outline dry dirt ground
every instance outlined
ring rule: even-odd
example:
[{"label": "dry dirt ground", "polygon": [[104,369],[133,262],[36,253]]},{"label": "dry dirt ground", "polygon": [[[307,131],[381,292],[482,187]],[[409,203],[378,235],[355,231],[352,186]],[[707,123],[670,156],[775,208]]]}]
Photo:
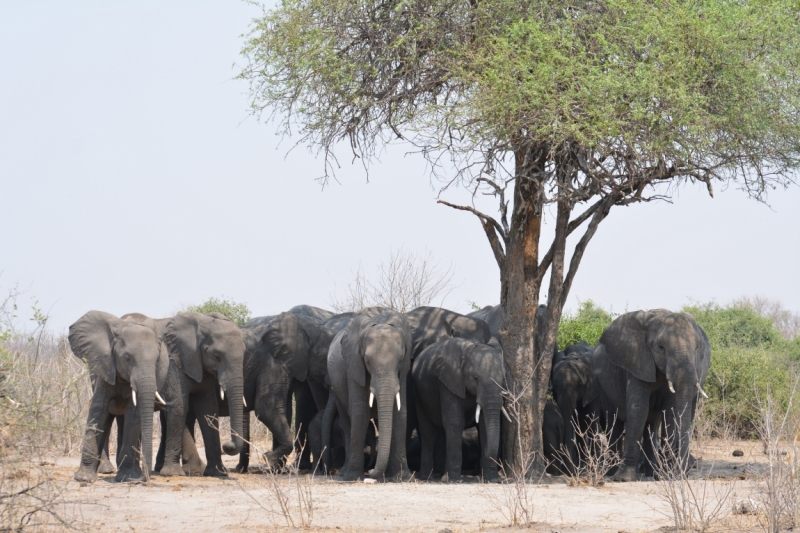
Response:
[{"label": "dry dirt ground", "polygon": [[[299,481],[310,487],[313,505],[311,529],[328,531],[403,531],[438,532],[479,531],[606,532],[648,532],[667,529],[670,524],[670,508],[659,494],[658,485],[651,481],[632,483],[608,483],[599,488],[585,486],[569,487],[563,478],[547,477],[539,485],[529,485],[534,521],[526,527],[509,527],[507,501],[515,499],[509,486],[471,482],[455,485],[422,482],[396,483],[343,483],[318,476],[312,480],[303,475]],[[287,528],[287,523],[277,504],[276,493],[270,486],[269,477],[262,474],[233,474],[227,479],[162,477],[156,476],[147,484],[115,484],[112,476],[102,476],[94,484],[82,486],[70,478],[78,466],[78,458],[58,458],[50,468],[58,479],[68,482],[65,496],[71,513],[86,530],[118,532],[161,531],[175,532],[246,531],[260,532]],[[724,514],[729,515],[734,500],[749,497],[755,489],[754,474],[763,463],[764,457],[759,442],[710,442],[694,448],[700,468],[692,473],[696,490],[706,490],[710,500],[723,493],[732,501],[724,503]],[[287,506],[293,514],[296,526],[303,526],[298,511],[297,477],[279,476],[278,483],[288,496]],[[756,522],[753,516],[726,516],[715,528],[719,531],[750,531]],[[734,449],[744,450],[743,457],[731,457]],[[228,462],[231,467],[237,461],[232,456]],[[736,496],[727,494],[730,484]]]}]

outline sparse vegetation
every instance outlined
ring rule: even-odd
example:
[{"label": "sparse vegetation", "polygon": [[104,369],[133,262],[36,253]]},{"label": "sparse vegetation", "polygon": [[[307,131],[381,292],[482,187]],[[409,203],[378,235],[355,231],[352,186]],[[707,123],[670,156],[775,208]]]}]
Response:
[{"label": "sparse vegetation", "polygon": [[598,341],[603,331],[611,322],[616,315],[600,307],[591,300],[580,302],[577,313],[565,313],[560,322],[558,332],[558,348],[562,350],[572,344],[577,344],[584,340],[593,345]]}]

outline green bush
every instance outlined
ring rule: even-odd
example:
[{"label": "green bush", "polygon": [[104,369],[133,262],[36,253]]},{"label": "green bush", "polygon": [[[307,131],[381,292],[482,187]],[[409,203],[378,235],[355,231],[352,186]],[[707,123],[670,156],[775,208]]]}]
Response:
[{"label": "green bush", "polygon": [[235,302],[224,297],[220,298],[211,297],[202,304],[187,306],[184,310],[201,313],[206,313],[217,312],[224,315],[239,326],[244,326],[251,318],[251,312],[246,304]]},{"label": "green bush", "polygon": [[683,307],[683,311],[691,314],[708,335],[711,347],[711,364],[704,388],[710,398],[703,404],[704,418],[712,422],[712,432],[720,435],[733,433],[737,437],[754,437],[759,419],[759,400],[764,401],[769,393],[781,409],[786,410],[796,376],[794,360],[800,359],[800,342],[786,340],[775,327],[771,320],[761,316],[753,310],[735,305],[723,307],[713,303]]},{"label": "green bush", "polygon": [[614,317],[612,313],[595,304],[591,299],[580,303],[577,313],[563,315],[558,330],[558,344],[560,351],[572,344],[577,344],[584,340],[593,345],[598,341],[604,329],[610,324]]}]

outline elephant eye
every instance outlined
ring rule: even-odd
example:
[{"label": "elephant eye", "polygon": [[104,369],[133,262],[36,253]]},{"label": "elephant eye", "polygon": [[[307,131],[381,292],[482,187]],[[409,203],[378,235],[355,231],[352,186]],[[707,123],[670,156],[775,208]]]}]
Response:
[{"label": "elephant eye", "polygon": [[665,349],[663,345],[659,344],[658,347],[660,350],[664,351]]}]

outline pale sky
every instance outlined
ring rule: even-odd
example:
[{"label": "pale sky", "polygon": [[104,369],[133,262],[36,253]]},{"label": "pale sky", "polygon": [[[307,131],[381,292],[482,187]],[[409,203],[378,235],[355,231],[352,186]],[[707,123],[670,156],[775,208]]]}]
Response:
[{"label": "pale sky", "polygon": [[[307,150],[275,135],[276,127],[249,117],[246,84],[233,79],[244,33],[257,8],[240,1],[41,2],[5,0],[0,8],[0,293],[17,284],[28,292],[20,300],[23,323],[34,296],[59,331],[93,308],[119,315],[135,311],[165,317],[181,305],[223,295],[248,304],[255,316],[276,313],[301,303],[329,307],[334,292],[344,288],[360,265],[368,275],[398,247],[433,256],[445,268],[452,265],[457,285],[444,302],[445,307],[468,312],[468,301],[491,305],[499,300],[499,272],[476,217],[435,204],[438,189],[432,186],[423,161],[400,146],[391,148],[371,169],[368,184],[363,168],[342,152],[339,182],[322,189],[315,179],[323,173],[322,161]],[[614,208],[590,244],[572,290],[568,308],[587,298],[618,311],[657,307],[678,308],[691,301],[724,303],[743,295],[764,295],[800,312],[800,187],[770,193],[769,207],[751,200],[733,186],[710,199],[703,185],[682,188],[673,202]],[[443,198],[455,202],[469,201],[465,191],[446,192]]]}]

